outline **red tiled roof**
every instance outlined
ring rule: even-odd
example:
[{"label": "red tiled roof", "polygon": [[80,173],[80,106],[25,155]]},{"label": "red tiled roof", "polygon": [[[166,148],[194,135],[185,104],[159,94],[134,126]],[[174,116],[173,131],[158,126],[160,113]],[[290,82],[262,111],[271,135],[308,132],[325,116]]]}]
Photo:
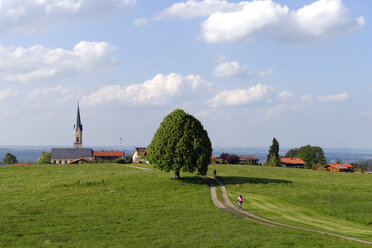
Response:
[{"label": "red tiled roof", "polygon": [[76,159],[68,163],[68,164],[72,164],[79,161],[92,162],[90,160],[83,158],[79,158],[77,159]]},{"label": "red tiled roof", "polygon": [[255,156],[239,156],[239,158],[241,161],[244,160],[258,161],[260,159]]},{"label": "red tiled roof", "polygon": [[352,168],[355,167],[351,165],[346,163],[339,163],[341,164],[334,163],[330,163],[323,166],[325,167],[329,166],[339,169],[345,169]]},{"label": "red tiled roof", "polygon": [[285,164],[301,164],[305,165],[307,163],[302,160],[303,159],[297,158],[280,158],[280,162],[281,162]]},{"label": "red tiled roof", "polygon": [[124,155],[124,151],[94,151],[93,154],[94,157],[123,157]]}]

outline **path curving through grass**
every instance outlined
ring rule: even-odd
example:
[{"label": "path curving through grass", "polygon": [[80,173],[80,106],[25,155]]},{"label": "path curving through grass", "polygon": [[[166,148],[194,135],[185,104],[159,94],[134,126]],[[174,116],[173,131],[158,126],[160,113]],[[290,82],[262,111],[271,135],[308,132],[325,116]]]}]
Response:
[{"label": "path curving through grass", "polygon": [[225,187],[223,183],[219,180],[217,178],[209,177],[209,179],[213,179],[219,186],[222,192],[222,195],[224,202],[220,201],[217,196],[215,185],[207,179],[207,183],[210,189],[211,193],[211,197],[213,202],[216,207],[224,211],[231,213],[240,217],[246,220],[255,222],[257,223],[274,227],[286,227],[301,230],[322,234],[341,238],[361,243],[368,244],[372,244],[372,242],[347,236],[334,233],[307,228],[296,226],[275,221],[259,216],[245,210],[239,210],[231,201],[228,195]]}]

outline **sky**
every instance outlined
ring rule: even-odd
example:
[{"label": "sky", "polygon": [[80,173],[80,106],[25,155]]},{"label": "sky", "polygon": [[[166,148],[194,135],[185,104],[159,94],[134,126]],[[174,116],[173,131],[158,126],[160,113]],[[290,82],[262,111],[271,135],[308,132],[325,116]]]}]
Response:
[{"label": "sky", "polygon": [[181,108],[201,121],[214,146],[268,147],[275,136],[282,147],[298,147],[309,144],[329,148],[355,148],[372,149],[372,27],[372,2],[368,0],[301,0],[253,0],[249,1],[215,0],[154,1],[149,0],[2,0],[0,7],[0,145],[44,145],[73,146],[73,125],[76,119],[76,108],[79,101],[83,127],[83,146],[119,146],[119,138],[123,137],[124,146],[148,146],[162,119],[176,108]]}]

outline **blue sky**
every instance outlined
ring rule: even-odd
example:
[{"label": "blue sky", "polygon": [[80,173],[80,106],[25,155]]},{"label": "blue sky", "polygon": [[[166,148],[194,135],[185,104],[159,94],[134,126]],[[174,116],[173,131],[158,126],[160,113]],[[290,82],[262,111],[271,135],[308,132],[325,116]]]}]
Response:
[{"label": "blue sky", "polygon": [[371,0],[359,0],[278,1],[270,0],[239,1],[227,0],[152,1],[148,0],[21,0],[17,1],[5,0],[0,5],[0,89],[1,145],[72,145],[72,129],[76,116],[76,105],[79,100],[84,128],[83,146],[118,145],[121,132],[126,146],[145,146],[150,142],[163,117],[176,108],[181,108],[197,117],[208,132],[214,146],[269,146],[275,136],[283,147],[296,147],[308,144],[331,148],[359,148],[372,149],[372,59]]}]

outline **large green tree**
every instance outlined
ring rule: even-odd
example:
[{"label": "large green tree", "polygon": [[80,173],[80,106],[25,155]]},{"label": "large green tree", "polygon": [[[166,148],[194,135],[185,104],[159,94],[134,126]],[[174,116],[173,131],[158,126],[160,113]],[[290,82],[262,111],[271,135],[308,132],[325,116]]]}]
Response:
[{"label": "large green tree", "polygon": [[320,146],[316,146],[307,145],[302,147],[289,150],[285,155],[285,157],[296,157],[301,158],[305,163],[306,161],[306,168],[312,168],[313,166],[314,165],[319,164],[317,165],[322,165],[326,164],[326,158],[323,150]]},{"label": "large green tree", "polygon": [[51,162],[51,154],[50,152],[42,151],[42,155],[39,157],[37,162],[40,164],[50,164]]},{"label": "large green tree", "polygon": [[266,165],[270,165],[275,166],[279,163],[279,143],[275,137],[274,136],[272,143],[272,144],[269,149],[269,152],[267,156]]},{"label": "large green tree", "polygon": [[16,156],[10,153],[6,153],[3,159],[3,162],[6,163],[10,164],[14,163],[18,163]]},{"label": "large green tree", "polygon": [[148,148],[148,160],[157,168],[167,171],[175,171],[174,179],[180,179],[180,171],[185,172],[195,172],[196,169],[199,175],[206,175],[212,152],[212,146],[206,130],[203,127],[199,120],[180,109],[176,109],[164,118],[159,127],[155,133],[151,143]]}]

